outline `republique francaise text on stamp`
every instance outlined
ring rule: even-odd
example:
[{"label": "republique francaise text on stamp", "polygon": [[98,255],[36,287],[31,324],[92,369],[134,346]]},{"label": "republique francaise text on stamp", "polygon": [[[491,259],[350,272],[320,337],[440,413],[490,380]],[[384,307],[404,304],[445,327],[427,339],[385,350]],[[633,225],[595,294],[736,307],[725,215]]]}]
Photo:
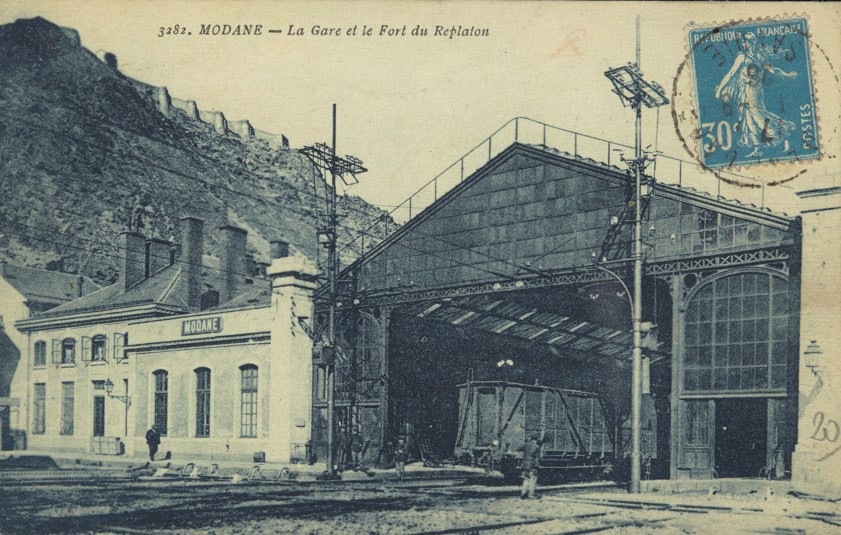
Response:
[{"label": "republique francaise text on stamp", "polygon": [[691,29],[688,35],[698,121],[699,157],[707,168],[746,166],[762,163],[819,158],[820,152],[806,18],[767,20]]}]

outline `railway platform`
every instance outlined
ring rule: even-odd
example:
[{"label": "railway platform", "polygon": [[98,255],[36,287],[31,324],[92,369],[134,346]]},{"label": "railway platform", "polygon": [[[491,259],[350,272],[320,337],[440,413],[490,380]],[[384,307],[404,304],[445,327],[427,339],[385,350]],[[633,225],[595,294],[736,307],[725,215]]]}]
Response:
[{"label": "railway platform", "polygon": [[[144,457],[102,455],[90,453],[21,450],[17,451],[5,451],[0,454],[0,471],[16,470],[27,471],[87,470],[96,471],[122,472],[144,471],[154,473],[165,468],[168,472],[180,474],[188,467],[187,475],[194,469],[199,476],[212,473],[214,477],[239,479],[246,477],[272,479],[314,480],[326,470],[325,463],[280,463],[268,461],[260,463],[225,460],[168,459],[150,462]],[[428,467],[421,461],[406,463],[404,479],[435,479],[484,477],[484,468],[461,466]],[[356,470],[346,470],[341,473],[341,480],[354,481],[373,479],[395,479],[400,478],[394,468],[372,468],[364,471]]]}]

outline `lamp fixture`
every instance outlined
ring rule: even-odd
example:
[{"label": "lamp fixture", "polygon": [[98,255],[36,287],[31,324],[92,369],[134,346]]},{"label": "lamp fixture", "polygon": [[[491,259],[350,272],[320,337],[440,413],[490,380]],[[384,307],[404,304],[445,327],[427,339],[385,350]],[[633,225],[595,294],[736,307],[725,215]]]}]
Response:
[{"label": "lamp fixture", "polygon": [[822,350],[815,340],[811,340],[811,342],[804,351],[805,364],[812,372],[816,376],[818,376],[818,370],[820,366],[820,358],[823,353]]},{"label": "lamp fixture", "polygon": [[114,387],[114,383],[109,379],[105,379],[104,385],[107,395],[111,398],[117,399],[121,401],[127,405],[127,407],[131,405],[131,400],[130,396],[126,395],[122,396],[113,394]]}]

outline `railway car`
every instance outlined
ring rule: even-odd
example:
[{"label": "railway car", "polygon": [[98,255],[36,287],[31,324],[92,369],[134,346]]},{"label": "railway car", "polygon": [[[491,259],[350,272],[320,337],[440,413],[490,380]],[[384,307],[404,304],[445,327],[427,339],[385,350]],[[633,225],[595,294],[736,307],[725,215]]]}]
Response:
[{"label": "railway car", "polygon": [[542,482],[572,480],[601,479],[608,475],[615,465],[616,453],[614,420],[603,400],[593,393],[534,385],[528,385],[498,381],[477,381],[459,385],[459,422],[455,450],[455,458],[471,461],[496,456],[497,466],[507,479],[517,479],[523,452],[518,450],[531,435],[539,435],[542,445],[538,476]]}]

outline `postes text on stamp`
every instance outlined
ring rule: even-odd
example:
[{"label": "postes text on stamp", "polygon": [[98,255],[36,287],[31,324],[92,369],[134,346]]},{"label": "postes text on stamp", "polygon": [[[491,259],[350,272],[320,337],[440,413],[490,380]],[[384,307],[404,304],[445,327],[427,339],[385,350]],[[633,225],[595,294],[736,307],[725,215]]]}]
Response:
[{"label": "postes text on stamp", "polygon": [[767,20],[691,29],[688,35],[698,121],[699,157],[707,168],[737,167],[773,162],[819,158],[820,152],[806,18],[793,18],[781,20]]}]

